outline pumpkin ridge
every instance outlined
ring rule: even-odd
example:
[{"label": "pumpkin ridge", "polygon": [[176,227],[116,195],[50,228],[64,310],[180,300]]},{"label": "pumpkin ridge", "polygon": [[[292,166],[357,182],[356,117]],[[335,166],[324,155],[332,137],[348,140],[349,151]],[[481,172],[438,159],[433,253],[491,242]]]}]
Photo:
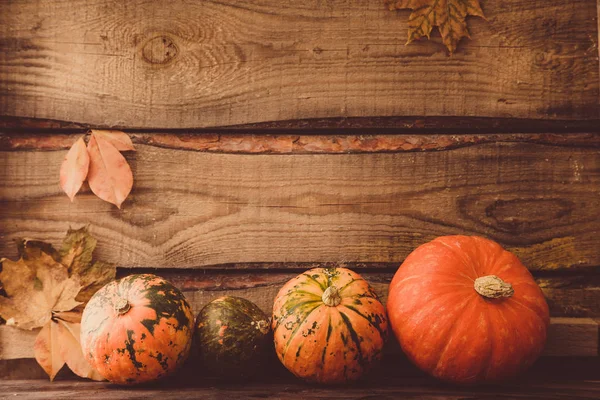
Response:
[{"label": "pumpkin ridge", "polygon": [[[465,289],[472,289],[473,287],[474,279],[473,279],[467,275],[459,274],[461,275],[447,273],[431,272],[425,272],[417,275],[412,275],[401,280],[395,283],[394,282],[393,290],[390,285],[390,291],[395,290],[400,290],[396,288],[398,288],[405,282],[417,279],[418,280],[422,279],[425,277],[446,277],[456,282],[452,283],[449,281],[438,281],[438,285],[459,286],[464,286]],[[464,278],[470,281],[468,284],[462,280]]]},{"label": "pumpkin ridge", "polygon": [[333,329],[331,323],[331,314],[328,314],[328,325],[326,337],[326,342],[324,348],[323,346],[323,351],[321,357],[321,362],[320,366],[322,371],[324,371],[324,367],[326,358],[326,354],[329,343],[329,342],[331,335]]},{"label": "pumpkin ridge", "polygon": [[325,286],[315,278],[312,276],[306,273],[301,274],[307,277],[312,281],[314,282],[324,291],[328,288]]},{"label": "pumpkin ridge", "polygon": [[[320,297],[319,299],[303,301],[304,302],[294,304],[293,306],[283,313],[282,314],[280,318],[276,318],[274,319],[275,323],[275,329],[279,326],[281,322],[279,321],[284,320],[293,314],[296,310],[297,309],[308,304],[313,303],[321,302],[321,301]],[[285,308],[285,307],[288,302],[286,302],[281,306],[280,311]]]},{"label": "pumpkin ridge", "polygon": [[531,308],[527,306],[518,300],[514,298],[511,298],[513,304],[507,303],[507,305],[512,306],[514,309],[514,305],[518,305],[528,310],[533,314],[536,315],[537,318],[545,324],[546,324],[546,322],[538,313],[538,312]]},{"label": "pumpkin ridge", "polygon": [[363,314],[354,307],[350,305],[343,305],[343,306],[352,311],[358,315],[366,320],[372,326],[378,331],[382,339],[385,340],[385,336],[379,325],[373,323],[370,318]]},{"label": "pumpkin ridge", "polygon": [[316,297],[314,298],[316,299],[320,299],[320,296],[314,293],[308,291],[295,289],[297,290],[294,290],[295,295],[297,293],[312,296]]},{"label": "pumpkin ridge", "polygon": [[[474,263],[470,256],[467,256],[468,260],[464,257],[462,253],[457,251],[457,249],[443,241],[439,238],[433,241],[436,243],[440,243],[441,244],[450,250],[450,252],[466,266],[474,272],[474,276],[477,277],[479,276],[474,266]],[[465,236],[469,239],[471,237]]]},{"label": "pumpkin ridge", "polygon": [[493,360],[494,353],[495,333],[493,327],[492,321],[491,310],[487,307],[485,314],[486,314],[486,318],[488,329],[488,334],[487,336],[489,340],[490,351],[485,364],[483,364],[488,366],[484,370],[479,373],[484,372],[484,379],[488,379],[490,371],[493,366],[492,360]]},{"label": "pumpkin ridge", "polygon": [[[464,305],[461,309],[455,316],[454,321],[445,336],[451,338],[454,333],[459,326],[458,322],[463,314],[464,314],[467,307],[476,297],[474,297],[467,300]],[[441,352],[435,367],[433,371],[437,370],[444,357],[447,350],[452,342],[451,340],[448,340],[445,345]]]},{"label": "pumpkin ridge", "polygon": [[361,367],[364,367],[365,363],[364,357],[362,353],[362,349],[360,345],[360,340],[354,328],[353,328],[350,320],[346,314],[340,311],[339,313],[350,334],[350,336],[356,347],[357,348],[358,362]]},{"label": "pumpkin ridge", "polygon": [[[422,310],[423,309],[431,303],[435,301],[441,301],[441,299],[445,299],[448,296],[457,296],[456,292],[450,291],[449,291],[437,296],[433,296],[426,302],[422,304],[419,304],[419,308]],[[408,320],[410,321],[412,319],[412,315]],[[469,301],[468,299],[467,302]]]},{"label": "pumpkin ridge", "polygon": [[347,288],[347,287],[356,282],[365,281],[363,278],[352,278],[352,280],[337,290],[340,292],[340,293]]},{"label": "pumpkin ridge", "polygon": [[293,339],[296,334],[302,325],[310,315],[313,312],[320,307],[324,305],[323,304],[319,304],[316,306],[309,310],[297,324],[293,331],[290,334],[290,336],[287,341],[285,345],[284,349],[282,353],[282,357],[285,357],[285,353],[286,354],[292,339]]}]

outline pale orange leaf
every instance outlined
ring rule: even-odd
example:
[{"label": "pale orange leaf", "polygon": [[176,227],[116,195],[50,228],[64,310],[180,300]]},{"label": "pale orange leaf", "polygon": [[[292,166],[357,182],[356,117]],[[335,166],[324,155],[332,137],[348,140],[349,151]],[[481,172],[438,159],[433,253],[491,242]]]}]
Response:
[{"label": "pale orange leaf", "polygon": [[130,192],[133,184],[133,178],[131,170],[126,160],[117,149],[108,141],[101,136],[92,135],[88,144],[88,150],[90,157],[90,164],[88,176],[88,182],[91,189],[95,195],[102,199],[115,205],[119,208]]},{"label": "pale orange leaf", "polygon": [[105,380],[96,370],[91,367],[85,358],[82,351],[80,341],[80,323],[73,323],[58,319],[56,323],[52,323],[58,326],[58,332],[60,339],[60,356],[74,373],[80,377],[87,378],[98,381]]},{"label": "pale orange leaf", "polygon": [[103,138],[112,144],[117,150],[122,151],[135,151],[131,138],[125,133],[121,131],[113,130],[91,130],[92,135],[99,136]]},{"label": "pale orange leaf", "polygon": [[64,365],[65,361],[61,354],[59,338],[58,324],[50,320],[41,329],[36,338],[34,345],[34,351],[35,357],[38,363],[49,376],[51,381],[55,378],[56,375]]},{"label": "pale orange leaf", "polygon": [[65,157],[60,170],[60,185],[62,189],[67,195],[73,201],[76,194],[80,189],[87,176],[90,161],[86,147],[82,137],[73,144]]}]

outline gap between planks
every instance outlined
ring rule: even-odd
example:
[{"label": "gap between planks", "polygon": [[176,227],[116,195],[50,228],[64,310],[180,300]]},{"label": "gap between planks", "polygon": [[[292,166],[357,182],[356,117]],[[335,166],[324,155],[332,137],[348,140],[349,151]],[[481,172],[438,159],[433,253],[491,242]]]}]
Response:
[{"label": "gap between planks", "polygon": [[[145,144],[162,148],[221,153],[248,154],[328,154],[438,151],[449,150],[469,146],[497,143],[530,143],[566,147],[587,147],[600,148],[600,135],[592,133],[496,133],[474,134],[470,133],[454,134],[346,134],[275,134],[264,130],[245,133],[220,133],[213,130],[202,134],[186,132],[165,133],[157,132],[129,132],[134,144]],[[70,148],[76,139],[86,131],[74,133],[46,132],[36,133],[0,132],[0,151],[16,151],[20,150],[45,151],[62,150]]]}]

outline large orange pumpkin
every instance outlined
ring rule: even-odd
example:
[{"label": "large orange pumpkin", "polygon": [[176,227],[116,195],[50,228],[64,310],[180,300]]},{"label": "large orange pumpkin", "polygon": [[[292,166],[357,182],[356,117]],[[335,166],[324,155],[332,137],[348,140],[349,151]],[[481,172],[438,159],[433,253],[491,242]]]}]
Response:
[{"label": "large orange pumpkin", "polygon": [[387,321],[384,308],[367,282],[357,274],[345,268],[324,269],[316,268],[301,274],[284,285],[275,299],[273,318],[274,340],[277,355],[285,367],[297,376],[309,381],[323,383],[338,383],[358,379],[379,358],[387,335]]},{"label": "large orange pumpkin", "polygon": [[183,363],[189,354],[194,326],[194,318],[189,305],[180,291],[165,280],[155,275],[144,274],[142,275],[131,275],[120,280],[109,283],[94,295],[84,309],[81,325],[81,342],[83,353],[91,365],[104,377],[113,383],[126,384],[147,382],[166,376]]},{"label": "large orange pumpkin", "polygon": [[438,238],[419,247],[408,256],[395,275],[390,285],[387,309],[391,326],[405,353],[418,367],[434,376],[451,382],[468,383],[499,380],[516,375],[531,365],[543,351],[549,319],[548,306],[540,289],[530,274],[517,257],[494,242],[480,237],[447,236]]}]

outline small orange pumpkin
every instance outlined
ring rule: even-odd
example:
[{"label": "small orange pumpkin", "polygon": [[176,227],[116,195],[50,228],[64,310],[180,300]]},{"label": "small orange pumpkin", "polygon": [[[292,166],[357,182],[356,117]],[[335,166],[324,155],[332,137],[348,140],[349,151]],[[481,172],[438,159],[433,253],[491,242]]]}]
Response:
[{"label": "small orange pumpkin", "polygon": [[84,309],[81,325],[81,342],[83,353],[91,365],[105,378],[114,383],[125,384],[140,383],[154,380],[170,374],[184,362],[190,352],[194,323],[194,318],[189,305],[181,292],[164,279],[150,274],[132,275],[106,285],[94,295]]},{"label": "small orange pumpkin", "polygon": [[470,383],[499,380],[514,376],[530,366],[542,352],[549,323],[549,310],[543,294],[529,272],[521,263],[517,257],[494,242],[480,237],[448,236],[438,238],[417,248],[408,256],[395,275],[390,285],[387,308],[391,326],[405,353],[421,369],[438,378],[456,383]]},{"label": "small orange pumpkin", "polygon": [[357,274],[345,268],[316,268],[299,275],[285,284],[276,297],[274,305],[273,318],[274,341],[277,355],[285,367],[297,376],[308,381],[323,383],[339,383],[358,379],[380,357],[387,335],[387,319],[385,315],[385,309],[367,282]]}]

